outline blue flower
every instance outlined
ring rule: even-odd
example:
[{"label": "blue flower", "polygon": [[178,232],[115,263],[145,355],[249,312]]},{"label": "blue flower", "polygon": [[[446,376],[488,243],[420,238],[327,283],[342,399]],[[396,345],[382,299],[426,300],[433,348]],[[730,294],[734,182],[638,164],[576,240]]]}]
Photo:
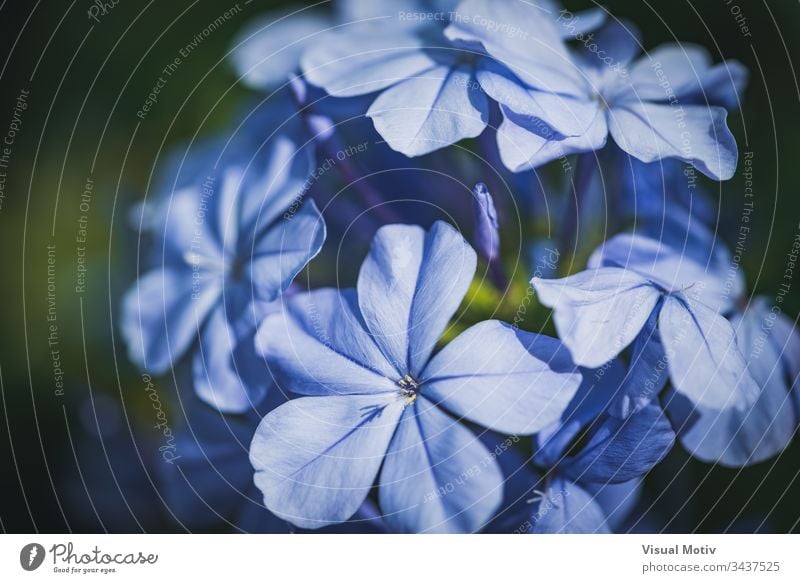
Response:
[{"label": "blue flower", "polygon": [[[731,407],[743,409],[753,404],[759,392],[757,384],[747,369],[747,363],[737,343],[734,329],[721,313],[729,309],[736,295],[729,294],[734,283],[726,277],[727,267],[714,251],[675,249],[643,236],[623,234],[613,238],[596,251],[589,262],[590,269],[562,279],[554,280],[532,279],[541,303],[554,309],[554,321],[560,337],[569,348],[577,364],[591,368],[599,367],[613,358],[635,341],[633,360],[650,364],[641,370],[657,376],[649,385],[631,381],[624,389],[619,415],[626,416],[640,409],[657,395],[668,373],[675,390],[686,397],[694,404],[719,410]],[[708,256],[704,262],[696,259],[704,253]]]},{"label": "blue flower", "polygon": [[268,317],[258,331],[259,348],[280,382],[301,396],[266,415],[251,444],[251,461],[266,505],[272,512],[301,527],[316,528],[349,519],[367,497],[380,470],[379,502],[391,529],[402,532],[472,532],[484,527],[499,507],[503,493],[502,474],[492,454],[458,418],[507,434],[531,434],[557,420],[581,381],[560,341],[519,330],[498,321],[485,321],[466,330],[433,356],[434,348],[467,290],[476,269],[476,254],[455,229],[439,221],[427,233],[418,226],[392,225],[381,228],[359,273],[357,290],[320,289],[288,300],[282,313]]},{"label": "blue flower", "polygon": [[260,89],[279,86],[288,82],[291,74],[298,72],[300,58],[303,52],[325,32],[333,24],[331,19],[326,13],[308,7],[290,11],[283,9],[266,13],[250,21],[242,28],[234,39],[230,54],[233,65],[241,80],[250,87]]},{"label": "blue flower", "polygon": [[[498,131],[498,144],[504,164],[513,171],[537,166],[569,154],[598,150],[604,146],[609,132],[621,150],[645,162],[674,157],[689,163],[716,180],[731,178],[734,172],[738,156],[735,141],[726,124],[727,111],[714,103],[732,105],[746,80],[746,69],[734,60],[712,66],[706,50],[694,45],[663,45],[634,61],[641,45],[635,27],[624,22],[610,21],[594,35],[571,31],[571,20],[561,16],[557,23],[589,49],[578,53],[554,42],[548,43],[549,51],[538,50],[529,42],[475,27],[463,32],[458,28],[449,36],[479,41],[503,67],[478,72],[477,78],[486,93],[501,104],[504,119]],[[488,2],[475,0],[473,14],[486,13]],[[520,22],[513,15],[496,14],[496,21],[506,23]],[[548,94],[552,106],[543,108],[543,95]]]},{"label": "blue flower", "polygon": [[786,448],[797,430],[800,411],[800,396],[796,387],[800,370],[800,339],[793,322],[777,310],[772,309],[766,298],[757,296],[744,311],[732,315],[731,324],[736,331],[738,343],[747,359],[748,370],[761,389],[757,401],[747,409],[727,408],[722,410],[703,407],[688,407],[677,398],[669,400],[669,411],[677,425],[681,426],[680,442],[692,455],[704,461],[719,463],[731,467],[740,467],[759,463],[776,455]]},{"label": "blue flower", "polygon": [[300,270],[319,252],[326,233],[322,218],[311,199],[300,205],[305,182],[312,166],[311,153],[288,133],[277,133],[248,157],[219,155],[218,166],[211,165],[173,193],[158,200],[156,208],[162,215],[152,224],[159,229],[160,260],[139,279],[123,300],[122,329],[132,361],[144,370],[158,375],[167,372],[191,348],[194,389],[205,401],[225,411],[243,412],[264,395],[270,378],[253,351],[252,339],[258,322],[275,307],[271,304],[285,290]]},{"label": "blue flower", "polygon": [[411,30],[424,25],[428,20],[420,15],[430,15],[431,20],[438,14],[445,15],[456,5],[456,0],[407,0],[403,3],[393,0],[338,0],[332,13],[312,7],[301,7],[271,11],[251,20],[239,32],[234,40],[230,55],[235,70],[246,85],[256,89],[273,88],[289,81],[290,76],[298,72],[301,58],[304,52],[315,44],[324,41],[325,35],[333,31],[349,33],[352,28],[378,22],[386,26],[391,19],[391,26]]},{"label": "blue flower", "polygon": [[[442,19],[426,21],[415,27],[400,27],[376,23],[328,35],[303,55],[302,66],[306,78],[332,95],[342,97],[379,93],[367,112],[378,132],[392,148],[410,157],[419,156],[482,133],[488,123],[490,102],[479,81],[480,72],[497,68],[493,58],[503,61],[490,50],[497,37],[517,36],[529,38],[525,52],[549,51],[552,44],[562,45],[562,38],[555,24],[557,13],[550,2],[532,3],[507,0],[479,1],[467,0]],[[536,112],[541,113],[561,99],[542,91]],[[574,115],[567,111],[563,117],[565,131],[575,131]],[[504,22],[515,29],[490,32],[494,25]],[[463,25],[475,21],[478,31]],[[476,19],[475,10],[483,15]],[[387,14],[397,14],[396,8]]]},{"label": "blue flower", "polygon": [[533,458],[534,464],[545,476],[528,519],[529,533],[593,533],[610,532],[613,526],[621,523],[636,501],[641,477],[665,457],[674,444],[675,435],[667,418],[659,406],[651,404],[624,420],[608,415],[607,410],[624,375],[624,367],[617,361],[612,361],[599,370],[583,370],[584,381],[560,421],[537,435],[538,449]]}]

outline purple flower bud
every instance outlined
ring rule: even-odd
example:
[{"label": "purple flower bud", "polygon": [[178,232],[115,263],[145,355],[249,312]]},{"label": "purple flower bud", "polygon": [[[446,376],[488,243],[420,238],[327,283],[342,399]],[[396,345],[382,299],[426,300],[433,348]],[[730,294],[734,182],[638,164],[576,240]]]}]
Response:
[{"label": "purple flower bud", "polygon": [[473,241],[476,249],[480,256],[488,262],[492,262],[499,256],[499,226],[496,209],[490,192],[484,183],[477,183],[473,190],[473,214],[474,224]]}]

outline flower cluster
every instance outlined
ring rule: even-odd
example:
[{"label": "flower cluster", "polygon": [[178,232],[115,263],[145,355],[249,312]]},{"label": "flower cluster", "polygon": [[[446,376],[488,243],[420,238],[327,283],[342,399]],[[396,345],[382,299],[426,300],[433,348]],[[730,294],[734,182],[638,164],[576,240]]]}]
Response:
[{"label": "flower cluster", "polygon": [[232,121],[230,134],[191,144],[166,161],[147,200],[130,215],[141,236],[140,277],[123,299],[121,326],[132,362],[150,375],[173,374],[187,422],[178,435],[184,455],[161,472],[174,513],[199,529],[221,522],[242,530],[285,532],[296,529],[371,532],[607,532],[624,528],[642,496],[642,479],[670,453],[676,441],[695,459],[735,467],[755,464],[783,452],[800,423],[800,336],[776,299],[748,296],[746,279],[717,232],[718,210],[702,187],[703,180],[727,180],[736,172],[738,150],[726,118],[738,108],[748,71],[735,60],[715,64],[699,46],[670,44],[645,53],[636,27],[597,9],[575,15],[551,0],[341,0],[331,13],[307,9],[268,15],[243,29],[230,54],[240,79],[263,98]]}]

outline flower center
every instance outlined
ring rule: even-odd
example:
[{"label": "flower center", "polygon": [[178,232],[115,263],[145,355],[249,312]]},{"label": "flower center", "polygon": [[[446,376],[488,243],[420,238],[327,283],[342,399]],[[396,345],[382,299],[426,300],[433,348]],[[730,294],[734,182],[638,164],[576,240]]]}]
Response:
[{"label": "flower center", "polygon": [[420,383],[409,374],[406,374],[403,378],[397,381],[398,386],[400,387],[400,394],[405,400],[405,406],[412,404],[416,400],[419,390]]}]

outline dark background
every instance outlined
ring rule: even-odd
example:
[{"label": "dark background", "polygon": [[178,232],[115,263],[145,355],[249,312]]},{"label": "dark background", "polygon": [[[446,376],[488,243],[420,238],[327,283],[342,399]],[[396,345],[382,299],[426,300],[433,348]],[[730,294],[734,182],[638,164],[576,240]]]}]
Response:
[{"label": "dark background", "polygon": [[[115,327],[120,295],[134,279],[136,237],[126,220],[131,205],[143,196],[155,161],[171,143],[218,128],[250,92],[238,85],[224,57],[234,34],[252,15],[281,3],[255,0],[200,44],[170,80],[144,122],[135,117],[161,70],[199,31],[233,5],[221,0],[156,0],[151,2],[123,0],[96,24],[87,18],[90,0],[0,1],[0,135],[5,135],[20,90],[30,91],[21,129],[14,140],[0,220],[0,530],[7,532],[43,531],[172,530],[133,440],[146,441],[151,417],[141,377],[128,362]],[[743,110],[729,119],[742,151],[753,151],[756,196],[752,230],[742,259],[750,291],[773,297],[783,276],[787,253],[800,221],[800,95],[795,67],[800,29],[800,7],[793,1],[666,0],[635,2],[619,0],[604,3],[614,15],[629,17],[642,29],[646,47],[677,40],[702,44],[715,56],[741,59],[752,72]],[[649,494],[671,486],[653,503],[654,528],[680,532],[760,531],[779,532],[797,530],[800,513],[800,445],[796,442],[778,458],[737,472],[692,462],[679,447],[646,480]],[[47,322],[47,245],[56,245],[56,311],[65,394],[55,395]],[[74,292],[78,256],[75,241],[82,193],[88,176],[95,182],[88,218],[87,289],[82,295]],[[739,175],[716,189],[726,221],[736,226],[744,202],[743,177]],[[800,297],[793,288],[783,306],[793,320],[800,309]],[[743,36],[733,12],[743,15],[752,36]],[[571,10],[588,6],[590,2],[566,2]]]}]

